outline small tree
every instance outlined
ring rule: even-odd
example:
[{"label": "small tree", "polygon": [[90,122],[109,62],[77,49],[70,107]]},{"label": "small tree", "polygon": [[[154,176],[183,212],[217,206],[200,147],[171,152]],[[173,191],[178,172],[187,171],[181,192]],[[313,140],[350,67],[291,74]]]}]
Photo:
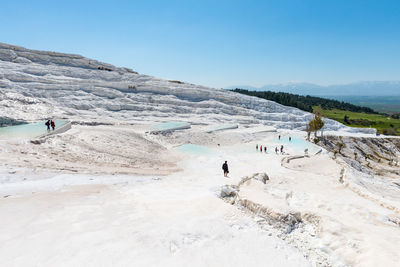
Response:
[{"label": "small tree", "polygon": [[[321,129],[324,125],[324,123],[319,113],[316,112],[314,115],[314,119],[309,122],[308,127],[308,128],[310,132],[314,132],[314,136],[316,137],[317,135],[317,131]],[[322,133],[321,131],[321,135],[322,137]]]},{"label": "small tree", "polygon": [[350,118],[346,115],[344,115],[344,123],[349,124],[350,124],[349,119]]}]

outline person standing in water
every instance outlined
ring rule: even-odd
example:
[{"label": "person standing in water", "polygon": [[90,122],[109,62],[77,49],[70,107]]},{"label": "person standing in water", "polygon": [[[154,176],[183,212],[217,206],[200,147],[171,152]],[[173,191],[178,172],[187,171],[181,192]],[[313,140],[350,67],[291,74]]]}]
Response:
[{"label": "person standing in water", "polygon": [[291,137],[289,135],[289,141],[291,141]]},{"label": "person standing in water", "polygon": [[278,139],[279,141],[281,137],[281,136],[279,134]]},{"label": "person standing in water", "polygon": [[225,162],[222,166],[222,168],[224,172],[224,177],[227,177],[228,173],[229,173],[227,161],[225,161]]},{"label": "person standing in water", "polygon": [[55,124],[53,120],[51,120],[50,122],[53,132],[55,128]]},{"label": "person standing in water", "polygon": [[50,131],[50,120],[47,120],[45,124],[47,127],[47,131]]}]

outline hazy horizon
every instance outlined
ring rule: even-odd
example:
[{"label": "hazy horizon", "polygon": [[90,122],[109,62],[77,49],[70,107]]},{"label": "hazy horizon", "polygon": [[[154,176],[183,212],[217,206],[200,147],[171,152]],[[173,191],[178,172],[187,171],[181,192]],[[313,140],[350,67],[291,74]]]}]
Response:
[{"label": "hazy horizon", "polygon": [[368,96],[366,97],[375,96],[400,96],[400,81],[361,81],[363,82],[344,84],[334,84],[325,86],[311,83],[291,83],[269,84],[258,87],[254,87],[249,85],[232,85],[225,88],[227,89],[233,89],[237,88],[258,91],[273,91],[304,95],[325,96]]}]

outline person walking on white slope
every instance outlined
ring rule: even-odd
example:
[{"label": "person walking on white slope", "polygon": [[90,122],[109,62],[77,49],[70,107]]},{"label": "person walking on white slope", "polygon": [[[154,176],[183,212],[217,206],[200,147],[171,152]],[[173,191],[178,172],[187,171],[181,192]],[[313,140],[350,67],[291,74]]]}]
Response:
[{"label": "person walking on white slope", "polygon": [[47,127],[47,131],[50,131],[50,120],[47,120],[45,124]]},{"label": "person walking on white slope", "polygon": [[228,173],[229,173],[227,161],[225,161],[225,162],[222,166],[222,168],[224,172],[224,177],[227,177]]}]

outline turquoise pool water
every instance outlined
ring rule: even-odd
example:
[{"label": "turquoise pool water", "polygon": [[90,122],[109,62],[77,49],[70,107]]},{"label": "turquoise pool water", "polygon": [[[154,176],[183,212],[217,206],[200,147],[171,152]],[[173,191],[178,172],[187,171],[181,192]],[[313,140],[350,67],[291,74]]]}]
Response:
[{"label": "turquoise pool water", "polygon": [[[37,137],[46,133],[47,133],[47,127],[45,124],[46,121],[41,121],[41,122],[26,124],[19,125],[6,127],[0,127],[0,138],[6,139],[13,138],[32,138]],[[67,123],[67,121],[59,120],[54,120],[56,129],[61,126]]]},{"label": "turquoise pool water", "polygon": [[178,128],[184,128],[182,127],[189,128],[190,128],[190,124],[186,122],[164,122],[166,123],[162,123],[151,126],[156,130],[162,131],[166,130],[170,130]]},{"label": "turquoise pool water", "polygon": [[288,148],[296,151],[297,152],[304,152],[305,149],[309,149],[309,153],[314,153],[318,152],[321,148],[320,147],[305,140],[297,137],[292,137],[290,142],[288,136],[284,136],[279,140],[277,137],[276,142],[279,144],[284,146],[284,148]]},{"label": "turquoise pool water", "polygon": [[176,148],[177,151],[185,153],[199,155],[208,154],[212,152],[212,151],[210,148],[198,145],[192,144],[184,144],[177,147]]}]

